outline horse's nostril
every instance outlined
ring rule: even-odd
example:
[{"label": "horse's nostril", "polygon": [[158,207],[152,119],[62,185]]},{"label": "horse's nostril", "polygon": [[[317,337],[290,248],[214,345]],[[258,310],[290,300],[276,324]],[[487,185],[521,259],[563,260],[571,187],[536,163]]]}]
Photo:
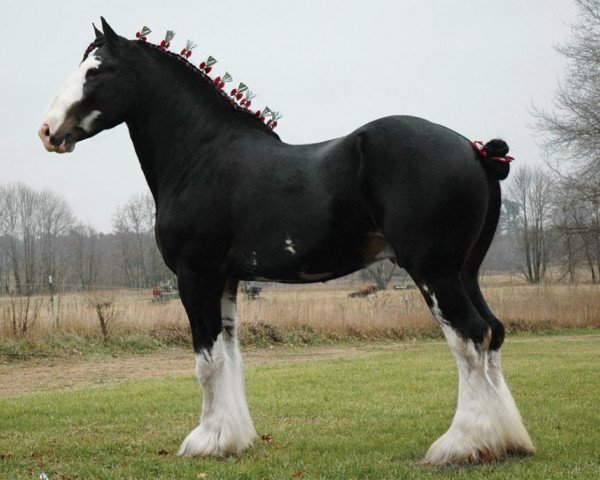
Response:
[{"label": "horse's nostril", "polygon": [[50,137],[50,129],[48,125],[47,124],[43,124],[40,128],[38,132],[38,135],[42,138],[46,138]]}]

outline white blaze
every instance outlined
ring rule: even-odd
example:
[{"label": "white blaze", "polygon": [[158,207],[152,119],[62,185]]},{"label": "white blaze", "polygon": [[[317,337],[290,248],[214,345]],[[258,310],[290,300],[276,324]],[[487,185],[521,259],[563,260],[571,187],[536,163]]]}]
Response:
[{"label": "white blaze", "polygon": [[[47,124],[50,130],[51,136],[58,130],[65,120],[66,114],[73,104],[83,99],[83,91],[87,72],[91,69],[98,68],[101,63],[100,58],[96,57],[92,52],[71,75],[67,80],[48,109],[43,123]],[[98,111],[92,111],[82,122],[82,128],[87,129],[91,126],[91,122],[101,113]],[[91,117],[92,113],[95,116]]]}]

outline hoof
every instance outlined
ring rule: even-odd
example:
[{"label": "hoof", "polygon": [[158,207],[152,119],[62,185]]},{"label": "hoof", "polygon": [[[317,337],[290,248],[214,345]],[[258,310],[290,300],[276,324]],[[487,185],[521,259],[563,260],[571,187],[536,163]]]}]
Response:
[{"label": "hoof", "polygon": [[484,447],[464,446],[456,446],[444,450],[434,443],[425,456],[420,462],[421,465],[430,466],[439,466],[473,464],[486,464],[495,462],[501,458],[502,453]]},{"label": "hoof", "polygon": [[507,446],[506,450],[506,454],[510,456],[527,456],[532,455],[536,452],[534,445],[529,438],[529,442],[525,444],[515,445],[511,445]]},{"label": "hoof", "polygon": [[[427,453],[420,463],[421,465],[434,466],[469,464],[487,464],[495,462],[507,455],[523,456],[534,453],[535,449],[529,437],[525,432],[526,437],[522,438],[520,442],[510,441],[497,434],[501,432],[487,432],[489,435],[469,435],[452,428],[432,444]],[[489,439],[484,442],[484,438]]]},{"label": "hoof", "polygon": [[178,456],[183,456],[190,457],[194,456],[205,457],[223,457],[240,453],[251,446],[256,435],[253,427],[246,432],[236,431],[225,428],[208,428],[201,424],[189,433],[182,443],[177,453]]}]

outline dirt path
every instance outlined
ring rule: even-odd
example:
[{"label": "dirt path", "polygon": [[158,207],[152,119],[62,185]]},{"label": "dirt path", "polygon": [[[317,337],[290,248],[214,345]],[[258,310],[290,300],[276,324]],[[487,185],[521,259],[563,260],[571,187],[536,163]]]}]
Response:
[{"label": "dirt path", "polygon": [[[189,349],[179,348],[154,354],[111,357],[84,357],[80,356],[33,359],[21,362],[0,364],[0,398],[38,391],[47,391],[114,383],[129,379],[136,379],[168,376],[193,375],[194,355]],[[441,341],[408,341],[403,343],[389,344],[370,343],[357,346],[348,345],[336,346],[298,347],[288,348],[282,347],[246,350],[243,354],[245,365],[250,367],[258,365],[322,360],[371,354],[376,352],[437,347],[445,343]],[[544,337],[514,338],[510,342],[542,342],[551,340],[574,341],[600,337],[599,335],[572,335]]]},{"label": "dirt path", "polygon": [[[168,376],[193,375],[194,365],[194,353],[186,348],[178,348],[153,354],[112,357],[95,357],[90,358],[79,356],[32,359],[21,362],[0,364],[0,398],[36,391],[45,391],[114,383],[125,380]],[[242,351],[245,365],[251,367],[257,365],[320,360],[366,354],[370,352],[411,348],[423,348],[425,344],[421,343],[419,345],[408,343],[390,345],[336,346],[302,347],[285,348],[281,347]]]}]

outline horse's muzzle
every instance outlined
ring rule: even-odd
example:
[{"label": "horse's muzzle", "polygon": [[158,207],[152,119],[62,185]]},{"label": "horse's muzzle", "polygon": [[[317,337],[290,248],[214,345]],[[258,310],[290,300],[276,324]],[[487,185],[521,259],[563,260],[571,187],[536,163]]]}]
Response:
[{"label": "horse's muzzle", "polygon": [[45,149],[50,152],[61,153],[71,152],[74,148],[74,143],[69,144],[65,138],[55,146],[56,139],[51,136],[49,126],[43,123],[38,132],[38,135],[42,141]]}]

